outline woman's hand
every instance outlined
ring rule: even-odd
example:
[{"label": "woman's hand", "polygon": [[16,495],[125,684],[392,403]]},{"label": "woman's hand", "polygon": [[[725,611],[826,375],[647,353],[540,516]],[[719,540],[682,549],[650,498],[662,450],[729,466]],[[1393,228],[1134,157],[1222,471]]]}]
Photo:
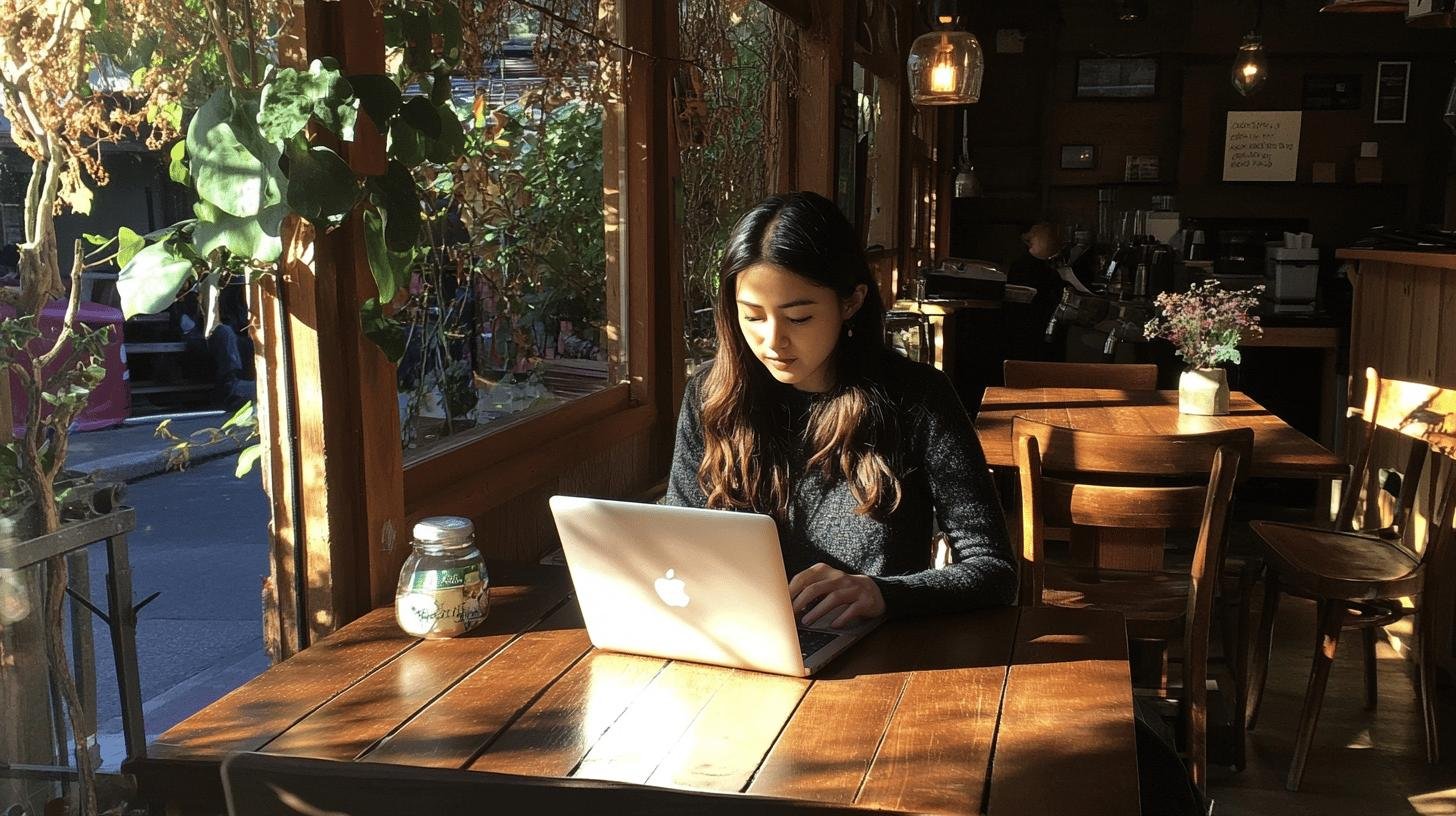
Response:
[{"label": "woman's hand", "polygon": [[828,625],[832,628],[840,628],[849,624],[881,616],[885,611],[885,602],[877,584],[867,576],[847,573],[820,562],[793,577],[788,585],[795,614],[802,615],[801,621],[805,626],[812,625],[833,610],[843,607],[839,615]]}]

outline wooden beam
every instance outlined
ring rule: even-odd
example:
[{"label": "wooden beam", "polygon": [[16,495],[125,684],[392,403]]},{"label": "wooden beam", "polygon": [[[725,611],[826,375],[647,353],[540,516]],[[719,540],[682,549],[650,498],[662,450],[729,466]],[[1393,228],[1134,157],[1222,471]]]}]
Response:
[{"label": "wooden beam", "polygon": [[678,50],[678,3],[674,0],[655,0],[650,4],[623,4],[624,43],[660,57],[625,73],[624,120],[630,154],[625,184],[628,202],[627,253],[633,272],[630,280],[629,317],[632,352],[629,369],[641,401],[655,403],[658,417],[653,469],[665,474],[672,446],[672,436],[686,378],[681,285],[682,256],[676,221],[678,164],[671,106],[671,82]]},{"label": "wooden beam", "polygon": [[796,120],[795,139],[796,186],[801,190],[814,191],[833,199],[836,187],[837,121],[839,89],[848,74],[852,53],[853,7],[844,6],[838,13],[821,13],[813,16],[812,24],[802,30],[799,45],[800,63],[799,68],[800,94],[796,102]]},{"label": "wooden beam", "polygon": [[[260,389],[265,439],[270,446],[268,485],[274,506],[274,582],[280,624],[292,603],[298,631],[279,630],[286,655],[391,598],[398,567],[406,554],[408,535],[403,529],[403,487],[394,368],[362,332],[358,309],[375,290],[362,247],[362,235],[357,216],[335,231],[317,236],[309,224],[292,217],[285,224],[285,253],[277,289],[260,293],[260,315],[265,319],[262,356],[274,366],[268,388]],[[303,69],[314,58],[334,56],[345,73],[384,73],[382,23],[370,0],[306,1],[296,3],[292,27],[284,34],[282,64]],[[337,147],[356,172],[377,174],[385,168],[384,142],[367,126],[353,143],[339,144],[318,133],[315,140]]]}]

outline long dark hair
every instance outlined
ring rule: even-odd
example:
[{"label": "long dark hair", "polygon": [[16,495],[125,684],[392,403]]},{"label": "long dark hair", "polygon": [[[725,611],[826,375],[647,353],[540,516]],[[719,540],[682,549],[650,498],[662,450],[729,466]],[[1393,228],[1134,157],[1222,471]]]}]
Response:
[{"label": "long dark hair", "polygon": [[845,324],[833,353],[835,380],[829,392],[813,402],[802,436],[809,452],[805,470],[848,483],[860,514],[882,518],[898,506],[902,490],[886,456],[896,445],[897,425],[878,381],[887,354],[883,336],[884,306],[852,226],[832,201],[812,192],[793,192],[767,198],[743,215],[729,236],[722,261],[715,315],[718,351],[702,387],[702,411],[705,451],[697,476],[711,508],[754,510],[786,521],[792,489],[790,451],[794,441],[786,435],[786,409],[774,393],[779,386],[756,357],[739,330],[736,289],[739,273],[761,262],[778,266],[834,291],[842,299],[849,298],[860,284],[867,288],[862,306]]}]

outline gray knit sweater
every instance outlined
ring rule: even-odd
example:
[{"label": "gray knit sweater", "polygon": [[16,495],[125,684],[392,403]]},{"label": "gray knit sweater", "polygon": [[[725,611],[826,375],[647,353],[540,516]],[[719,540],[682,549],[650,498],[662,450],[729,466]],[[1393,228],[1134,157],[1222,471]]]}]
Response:
[{"label": "gray knit sweater", "polygon": [[[818,562],[876,579],[891,616],[931,612],[950,612],[1015,602],[1017,571],[998,497],[971,422],[947,377],[937,369],[886,351],[886,358],[876,379],[892,406],[899,424],[897,449],[887,457],[902,486],[901,505],[882,522],[855,512],[858,503],[844,481],[829,482],[816,472],[805,473],[802,434],[812,402],[820,397],[775,382],[772,390],[786,420],[796,478],[788,519],[777,524],[788,577]],[[704,452],[700,390],[707,366],[689,378],[680,414],[666,504],[705,508],[707,500],[696,479]],[[954,563],[942,569],[932,568],[932,535],[934,522],[950,538]]]}]

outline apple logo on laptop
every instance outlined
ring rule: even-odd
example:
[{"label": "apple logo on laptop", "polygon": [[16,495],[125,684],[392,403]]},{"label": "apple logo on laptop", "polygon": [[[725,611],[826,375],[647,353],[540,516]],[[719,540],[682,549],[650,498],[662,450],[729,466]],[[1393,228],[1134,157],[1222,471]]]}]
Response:
[{"label": "apple logo on laptop", "polygon": [[668,569],[664,576],[655,580],[654,587],[661,600],[669,606],[678,607],[684,607],[688,605],[690,600],[685,590],[685,581],[675,577],[674,569]]}]

